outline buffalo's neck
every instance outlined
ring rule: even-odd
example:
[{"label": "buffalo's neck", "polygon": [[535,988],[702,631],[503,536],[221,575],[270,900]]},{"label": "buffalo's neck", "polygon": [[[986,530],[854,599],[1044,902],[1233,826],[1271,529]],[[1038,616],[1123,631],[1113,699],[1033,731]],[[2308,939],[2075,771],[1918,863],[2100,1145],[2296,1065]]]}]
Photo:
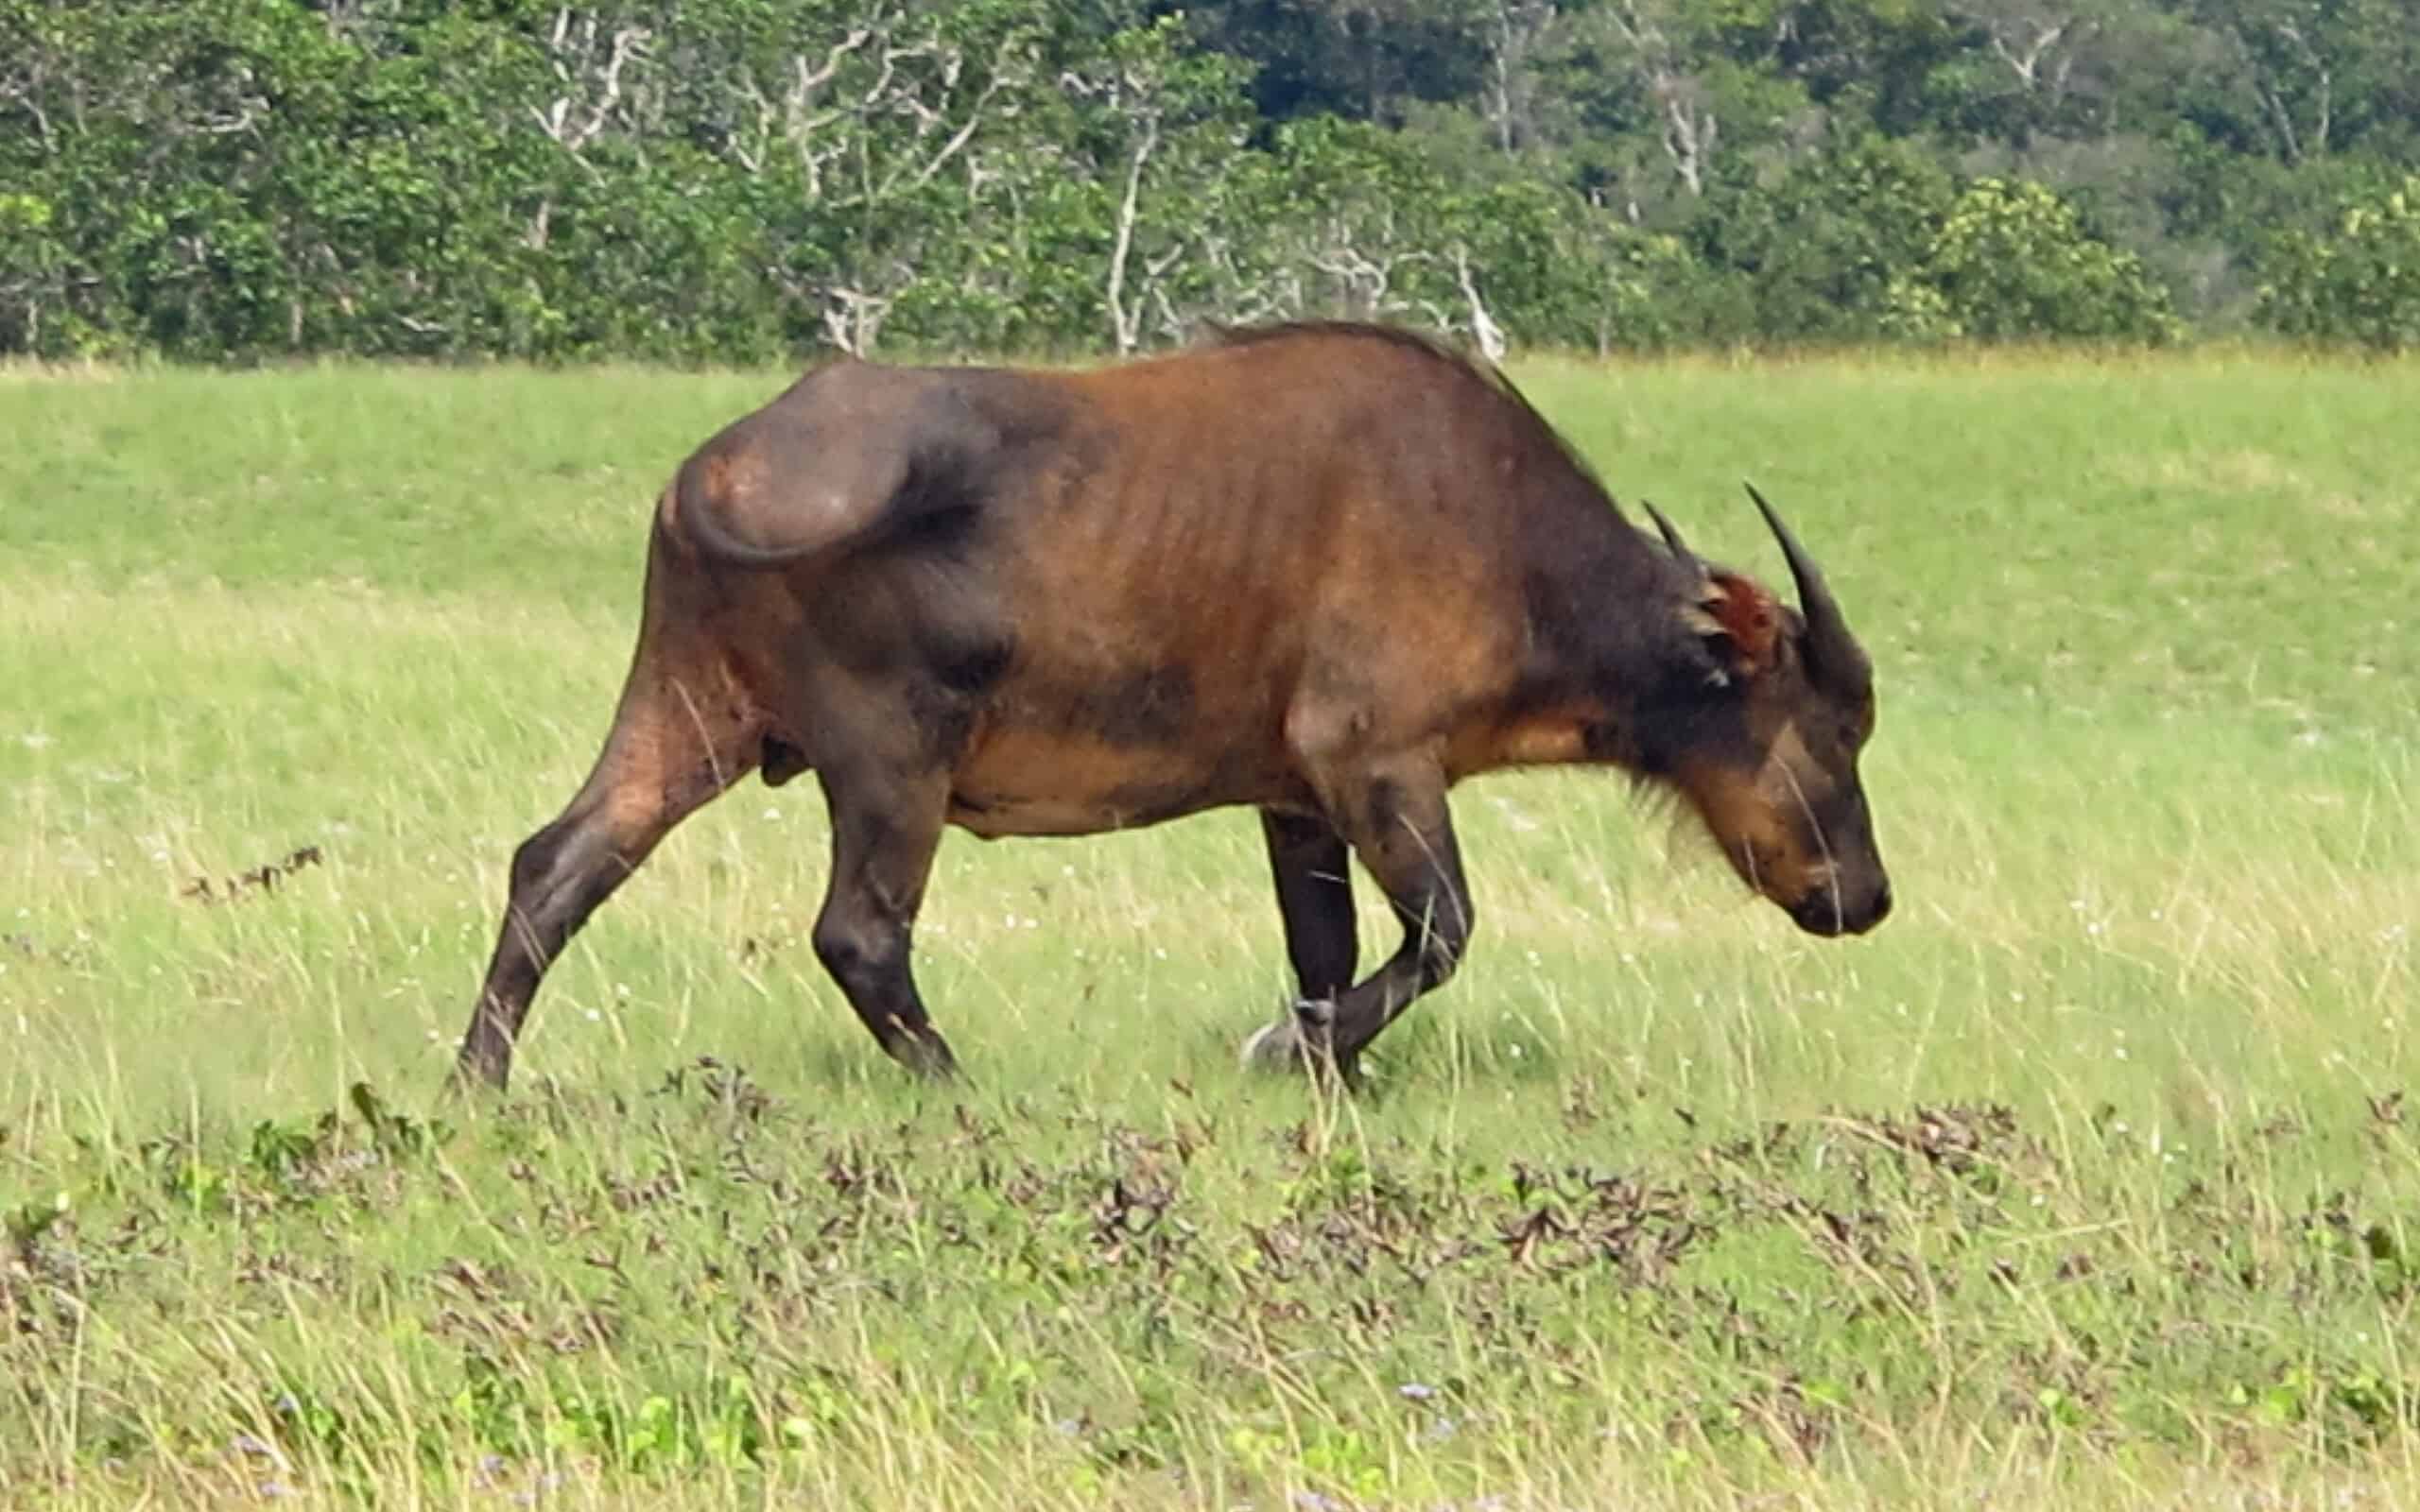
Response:
[{"label": "buffalo's neck", "polygon": [[1704,687],[1711,664],[1683,620],[1684,575],[1601,503],[1584,521],[1568,522],[1548,540],[1530,542],[1525,592],[1530,654],[1522,679],[1486,739],[1466,744],[1456,764],[1472,772],[1485,767],[1570,764],[1611,765],[1648,778],[1665,776],[1658,730]]}]

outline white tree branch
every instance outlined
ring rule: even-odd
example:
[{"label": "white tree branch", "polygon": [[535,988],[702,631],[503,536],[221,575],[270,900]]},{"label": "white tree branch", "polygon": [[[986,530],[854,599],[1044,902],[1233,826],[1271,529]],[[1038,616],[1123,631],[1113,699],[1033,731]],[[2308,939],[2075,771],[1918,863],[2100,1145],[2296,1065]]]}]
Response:
[{"label": "white tree branch", "polygon": [[[623,97],[623,74],[631,62],[645,58],[654,32],[644,26],[622,27],[612,34],[602,62],[596,61],[599,24],[595,16],[585,17],[576,28],[569,7],[560,9],[549,42],[554,72],[566,92],[544,109],[530,107],[543,132],[576,155],[604,130]],[[574,118],[574,94],[591,96],[594,103],[584,112],[585,119]]]},{"label": "white tree branch", "polygon": [[1485,308],[1471,271],[1466,249],[1457,245],[1453,254],[1458,282],[1469,308],[1469,321],[1474,337],[1489,362],[1501,362],[1507,349],[1506,335]]},{"label": "white tree branch", "polygon": [[1130,160],[1116,222],[1107,281],[1106,301],[1113,323],[1113,335],[1120,354],[1132,352],[1139,340],[1140,305],[1131,309],[1124,301],[1123,295],[1139,203],[1141,182],[1145,167],[1158,142],[1159,123],[1156,115],[1146,118],[1144,132]]}]

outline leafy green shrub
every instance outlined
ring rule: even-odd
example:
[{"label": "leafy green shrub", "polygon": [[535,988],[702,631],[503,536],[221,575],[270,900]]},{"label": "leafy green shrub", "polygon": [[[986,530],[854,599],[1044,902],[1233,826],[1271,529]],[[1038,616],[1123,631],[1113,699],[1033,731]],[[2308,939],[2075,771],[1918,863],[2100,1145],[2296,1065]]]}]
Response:
[{"label": "leafy green shrub", "polygon": [[1904,321],[1905,283],[1926,266],[1934,233],[1947,216],[1957,193],[1949,175],[1911,147],[1874,139],[1832,155],[1808,160],[1770,184],[1743,175],[1716,186],[1688,228],[1687,239],[1701,260],[1737,289],[1730,319],[1736,335],[1789,342],[1843,342],[1897,335]]},{"label": "leafy green shrub", "polygon": [[1736,339],[1785,342],[2048,338],[2164,341],[2181,334],[2166,290],[2133,255],[2094,234],[2072,205],[2042,183],[1985,178],[1961,185],[1940,165],[1908,144],[1873,139],[1832,154],[1810,158],[1771,182],[1744,174],[1718,186],[1687,227],[1688,243],[1712,276],[1706,327]]},{"label": "leafy green shrub", "polygon": [[2263,266],[2265,277],[2258,295],[2256,319],[2278,334],[2308,339],[2354,342],[2386,352],[2420,347],[2420,175],[2413,175],[2394,189],[2346,203],[2332,235],[2292,232],[2279,236]]},{"label": "leafy green shrub", "polygon": [[1985,178],[1962,191],[1931,238],[1924,267],[1925,280],[1939,291],[1957,334],[1987,339],[2071,338],[2164,342],[2183,335],[2167,292],[2132,254],[2090,233],[2073,207],[2041,183]]}]

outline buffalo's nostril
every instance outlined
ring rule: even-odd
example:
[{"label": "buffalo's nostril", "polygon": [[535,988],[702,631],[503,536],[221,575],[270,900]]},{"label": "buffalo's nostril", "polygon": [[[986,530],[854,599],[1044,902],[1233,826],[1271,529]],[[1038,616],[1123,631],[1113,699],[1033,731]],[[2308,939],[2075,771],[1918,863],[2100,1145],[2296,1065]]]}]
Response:
[{"label": "buffalo's nostril", "polygon": [[1893,900],[1891,885],[1886,879],[1877,889],[1869,911],[1869,927],[1883,920],[1892,911]]}]

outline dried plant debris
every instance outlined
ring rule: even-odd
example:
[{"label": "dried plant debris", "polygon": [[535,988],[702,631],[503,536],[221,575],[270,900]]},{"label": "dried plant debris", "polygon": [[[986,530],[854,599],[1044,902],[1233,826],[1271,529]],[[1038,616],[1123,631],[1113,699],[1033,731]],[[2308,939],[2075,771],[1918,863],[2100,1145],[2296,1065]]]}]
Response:
[{"label": "dried plant debris", "polygon": [[75,971],[86,970],[95,965],[99,949],[88,930],[75,928],[70,942],[59,943],[56,937],[45,939],[22,931],[0,934],[0,966],[14,959],[30,967],[50,967]]},{"label": "dried plant debris", "polygon": [[[1427,1507],[1383,1494],[1392,1456],[1485,1456],[1506,1431],[1579,1444],[1603,1433],[1610,1400],[1635,1441],[1704,1462],[1814,1466],[1948,1414],[1997,1443],[2052,1432],[2078,1445],[2305,1442],[2325,1454],[2414,1432],[2420,1386],[2386,1332],[2420,1297],[2405,1207],[2387,1188],[2284,1191],[2219,1149],[2176,1165],[2146,1140],[2048,1140],[2011,1107],[1945,1102],[1717,1126],[1663,1143],[1617,1125],[1671,1129],[1661,1107],[1599,1100],[1604,1127],[1478,1160],[1446,1157],[1421,1133],[1352,1130],[1291,1108],[1272,1121],[1181,1094],[1147,1119],[1075,1105],[933,1103],[856,1120],[718,1057],[694,1056],[636,1095],[534,1091],[449,1128],[356,1084],[329,1107],[218,1133],[179,1130],[60,1175],[84,1197],[19,1205],[0,1254],[0,1369],[46,1389],[83,1390],[75,1343],[88,1321],[136,1340],[160,1328],[158,1276],[216,1274],[225,1284],[178,1298],[244,1336],[299,1315],[329,1329],[374,1296],[381,1339],[423,1340],[450,1427],[494,1479],[580,1461],[649,1475],[844,1450],[886,1407],[868,1381],[928,1381],[970,1433],[1046,1433],[1100,1474],[1167,1473],[1198,1457],[1197,1418],[1219,1418],[1221,1452],[1271,1483],[1317,1468],[1336,1507]],[[199,1442],[255,1433],[295,1463],[378,1453],[391,1411],[326,1372],[317,1396],[289,1378],[252,1383],[259,1400],[295,1399],[268,1419],[192,1424]],[[2384,1115],[2355,1097],[2310,1121],[2334,1135],[2359,1134]],[[1262,1427],[1280,1392],[1320,1409],[1292,1438]],[[120,1410],[91,1396],[95,1444]]]},{"label": "dried plant debris", "polygon": [[319,845],[304,845],[294,850],[281,859],[262,864],[216,885],[207,877],[196,877],[182,891],[180,896],[207,904],[239,902],[248,897],[271,893],[284,882],[304,868],[323,864],[322,852]]}]

